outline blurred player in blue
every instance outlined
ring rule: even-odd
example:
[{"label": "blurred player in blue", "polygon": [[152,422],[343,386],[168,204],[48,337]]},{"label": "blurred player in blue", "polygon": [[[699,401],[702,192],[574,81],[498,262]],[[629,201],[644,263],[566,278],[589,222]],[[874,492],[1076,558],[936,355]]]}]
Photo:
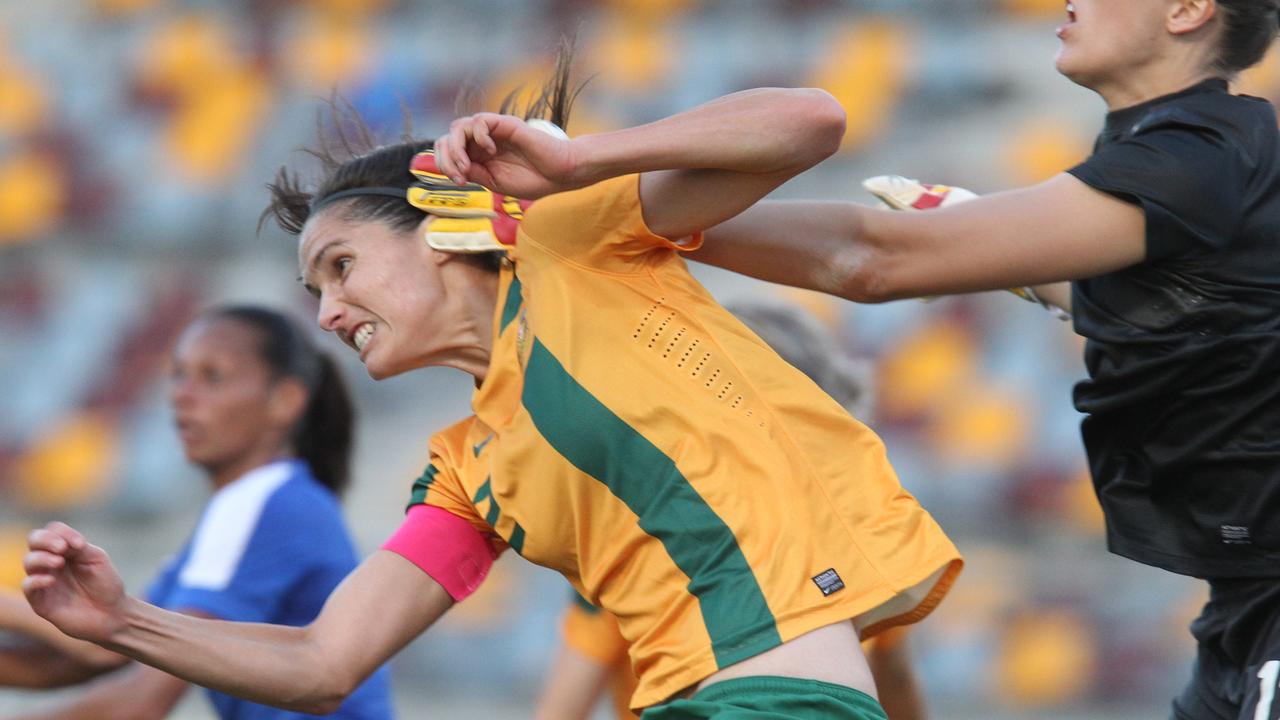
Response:
[{"label": "blurred player in blue", "polygon": [[[151,603],[196,616],[299,626],[314,620],[331,591],[358,562],[337,498],[347,484],[353,420],[351,401],[331,359],[317,351],[294,323],[277,312],[254,306],[221,307],[203,314],[183,332],[173,352],[170,400],[176,425],[187,459],[205,472],[214,491],[190,540],[157,577],[146,594]],[[111,673],[60,707],[26,717],[31,720],[128,718],[132,720],[166,717],[190,686],[182,679],[62,635],[16,597],[0,597],[0,628],[19,633],[30,641],[0,650],[0,686],[56,687]],[[352,720],[385,720],[392,717],[388,672],[381,668],[330,717]],[[210,691],[210,700],[220,720],[283,720],[313,716],[276,709]]]}]

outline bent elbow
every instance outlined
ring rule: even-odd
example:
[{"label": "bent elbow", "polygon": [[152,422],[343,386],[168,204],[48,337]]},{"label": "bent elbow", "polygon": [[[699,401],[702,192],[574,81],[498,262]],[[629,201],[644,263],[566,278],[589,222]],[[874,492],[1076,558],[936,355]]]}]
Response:
[{"label": "bent elbow", "polygon": [[314,685],[301,697],[293,703],[291,709],[318,715],[328,715],[337,712],[350,695],[359,687],[360,679],[332,667],[329,672],[323,674],[324,681]]},{"label": "bent elbow", "polygon": [[841,207],[837,224],[848,229],[848,238],[831,253],[825,268],[830,274],[824,282],[829,293],[851,301],[866,304],[876,304],[895,299],[892,292],[890,272],[890,259],[886,250],[868,241],[866,226],[862,212],[865,208],[850,205]]},{"label": "bent elbow", "polygon": [[864,265],[844,274],[843,280],[840,285],[840,294],[844,299],[863,304],[878,304],[897,299],[889,289],[889,284],[882,270],[878,268]]},{"label": "bent elbow", "polygon": [[808,90],[811,96],[810,121],[810,141],[819,161],[832,155],[839,150],[846,130],[847,120],[846,112],[834,96],[822,89],[813,88]]},{"label": "bent elbow", "polygon": [[827,91],[817,88],[797,88],[785,90],[777,99],[787,116],[791,137],[787,145],[789,157],[796,171],[802,171],[833,155],[840,147],[846,127],[846,113],[838,101]]},{"label": "bent elbow", "polygon": [[767,114],[770,140],[776,143],[778,165],[770,170],[787,170],[798,173],[820,162],[835,153],[841,146],[847,123],[845,110],[831,94],[819,88],[768,88],[759,91],[764,102],[758,109]]},{"label": "bent elbow", "polygon": [[316,715],[329,715],[338,711],[354,689],[343,686],[330,686],[313,690],[289,703],[286,709]]},{"label": "bent elbow", "polygon": [[339,710],[346,699],[347,695],[342,695],[333,694],[314,698],[305,703],[300,704],[290,709],[299,711],[304,713],[323,716],[334,714]]},{"label": "bent elbow", "polygon": [[310,657],[297,663],[288,678],[282,678],[268,699],[255,700],[291,712],[298,712],[316,715],[328,715],[336,712],[354,690],[356,683],[347,680],[345,672],[319,657]]}]

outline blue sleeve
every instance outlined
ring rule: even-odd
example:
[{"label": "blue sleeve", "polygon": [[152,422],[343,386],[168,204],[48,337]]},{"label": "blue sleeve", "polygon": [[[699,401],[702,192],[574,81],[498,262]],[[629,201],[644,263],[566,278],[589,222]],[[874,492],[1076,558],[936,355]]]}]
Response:
[{"label": "blue sleeve", "polygon": [[[308,534],[305,507],[295,507],[298,503],[287,493],[276,493],[262,508],[256,522],[246,535],[244,529],[220,527],[218,523],[207,525],[203,522],[198,534],[213,534],[193,541],[193,552],[176,576],[176,582],[165,603],[166,607],[178,611],[197,612],[228,620],[252,622],[269,622],[276,618],[291,592],[315,566],[325,544],[310,542],[299,535]],[[201,542],[205,543],[206,552],[201,552]],[[207,547],[217,547],[215,553]]]},{"label": "blue sleeve", "polygon": [[147,587],[143,596],[148,603],[169,609],[168,598],[172,594],[183,557],[181,555],[167,559],[163,568]]}]

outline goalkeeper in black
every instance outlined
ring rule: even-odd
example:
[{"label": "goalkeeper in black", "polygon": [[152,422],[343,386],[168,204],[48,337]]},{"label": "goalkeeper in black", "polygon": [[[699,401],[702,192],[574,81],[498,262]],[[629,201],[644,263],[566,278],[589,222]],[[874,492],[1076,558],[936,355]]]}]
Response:
[{"label": "goalkeeper in black", "polygon": [[1177,720],[1274,720],[1280,717],[1277,684],[1280,680],[1280,139],[1274,109],[1264,100],[1230,94],[1228,80],[1259,61],[1276,37],[1280,13],[1274,0],[1076,0],[1068,4],[1056,66],[1068,78],[1099,93],[1110,109],[1092,155],[1078,166],[1037,186],[954,203],[955,189],[892,178],[870,180],[869,187],[897,208],[929,210],[899,213],[838,202],[762,203],[708,233],[696,259],[776,282],[815,289],[862,302],[1009,288],[1072,314],[1075,331],[1087,338],[1085,357],[1089,377],[1075,388],[1075,405],[1085,416],[1082,433],[1096,490],[1106,516],[1109,548],[1133,560],[1209,581],[1210,601],[1191,629],[1199,645],[1195,672],[1172,712]]}]

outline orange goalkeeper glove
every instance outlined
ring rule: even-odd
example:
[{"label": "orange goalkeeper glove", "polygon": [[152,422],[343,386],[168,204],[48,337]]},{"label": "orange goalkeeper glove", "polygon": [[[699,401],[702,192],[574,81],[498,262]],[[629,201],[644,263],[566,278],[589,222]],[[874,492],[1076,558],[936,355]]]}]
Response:
[{"label": "orange goalkeeper glove", "polygon": [[[532,202],[494,193],[478,184],[455,185],[437,166],[432,150],[417,154],[412,160],[410,170],[418,180],[407,190],[407,199],[411,204],[436,217],[425,232],[428,246],[441,251],[457,253],[477,253],[508,249],[516,243],[516,228]],[[535,118],[526,121],[531,127],[564,139],[569,139],[564,131],[549,121]]]},{"label": "orange goalkeeper glove", "polygon": [[478,253],[506,249],[515,244],[516,227],[529,203],[497,194],[478,184],[454,185],[436,166],[433,151],[425,151],[414,156],[409,170],[419,179],[407,189],[407,200],[414,206],[436,217],[426,229],[426,242],[434,249],[455,253]]}]

